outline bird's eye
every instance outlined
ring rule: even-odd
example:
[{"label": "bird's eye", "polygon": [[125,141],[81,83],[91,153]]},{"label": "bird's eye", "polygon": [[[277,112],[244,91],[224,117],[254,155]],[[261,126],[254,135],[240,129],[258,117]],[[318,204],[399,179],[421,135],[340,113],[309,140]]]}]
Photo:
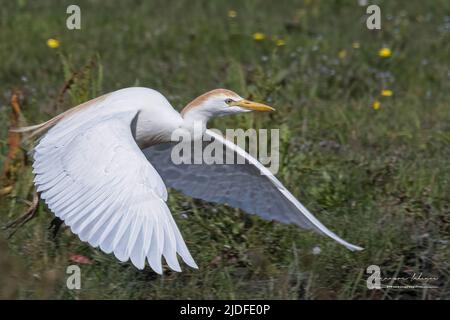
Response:
[{"label": "bird's eye", "polygon": [[235,102],[231,99],[227,99],[226,98],[225,103],[229,105],[233,102]]}]

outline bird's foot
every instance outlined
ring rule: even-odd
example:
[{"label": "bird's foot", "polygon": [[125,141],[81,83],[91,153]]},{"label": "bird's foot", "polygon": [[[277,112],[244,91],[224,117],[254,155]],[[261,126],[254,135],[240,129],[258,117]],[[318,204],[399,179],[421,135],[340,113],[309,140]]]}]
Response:
[{"label": "bird's foot", "polygon": [[23,215],[16,219],[6,224],[3,229],[13,229],[10,233],[7,238],[10,239],[18,230],[21,227],[34,218],[37,212],[39,201],[39,197],[37,193],[33,194],[33,199],[30,203],[30,201],[25,201],[25,203],[29,206],[27,210]]}]

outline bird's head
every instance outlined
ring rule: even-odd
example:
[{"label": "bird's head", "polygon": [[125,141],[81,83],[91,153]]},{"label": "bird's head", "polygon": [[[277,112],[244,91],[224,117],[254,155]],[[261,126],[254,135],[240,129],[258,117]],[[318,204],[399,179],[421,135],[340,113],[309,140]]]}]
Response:
[{"label": "bird's head", "polygon": [[274,111],[275,109],[267,105],[251,101],[243,98],[234,92],[226,89],[215,89],[204,94],[198,97],[188,104],[181,112],[181,113],[184,118],[203,119],[207,120],[212,117],[222,116],[232,114],[254,111],[260,111],[265,112],[270,111]]}]

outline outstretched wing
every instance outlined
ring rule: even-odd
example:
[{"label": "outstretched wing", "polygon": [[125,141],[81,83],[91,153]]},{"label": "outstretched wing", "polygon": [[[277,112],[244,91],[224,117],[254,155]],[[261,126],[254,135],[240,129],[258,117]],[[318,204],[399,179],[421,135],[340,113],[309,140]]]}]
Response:
[{"label": "outstretched wing", "polygon": [[[276,220],[284,223],[293,224],[306,229],[311,229],[328,236],[345,246],[351,250],[361,250],[362,248],[349,243],[339,237],[327,228],[304,207],[283,185],[269,170],[238,146],[220,135],[210,130],[206,130],[205,136],[222,144],[224,148],[223,157],[223,164],[192,164],[181,164],[175,165],[171,159],[171,155],[173,144],[156,145],[144,150],[145,155],[149,161],[153,163],[168,187],[172,187],[190,196],[208,201],[227,204],[233,207],[239,208],[251,214],[256,214],[267,220]],[[232,153],[232,158],[241,157],[245,159],[245,164],[225,164],[227,153]],[[210,142],[204,142],[204,147]]]},{"label": "outstretched wing", "polygon": [[106,253],[113,253],[121,262],[130,259],[139,270],[144,268],[146,257],[153,270],[162,274],[161,255],[174,271],[181,271],[176,254],[178,253],[186,263],[192,267],[197,267],[188,250],[165,202],[167,198],[167,190],[159,174],[147,160],[133,139],[131,128],[131,123],[137,114],[128,112],[111,115],[88,121],[77,127],[65,125],[63,121],[54,126],[41,140],[35,149],[33,169],[37,189],[53,213],[65,222],[79,238],[95,247],[99,246]]}]

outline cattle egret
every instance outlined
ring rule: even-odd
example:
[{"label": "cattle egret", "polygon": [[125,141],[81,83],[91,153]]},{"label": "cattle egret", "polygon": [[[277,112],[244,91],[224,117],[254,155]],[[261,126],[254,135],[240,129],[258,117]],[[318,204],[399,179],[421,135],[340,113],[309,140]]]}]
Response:
[{"label": "cattle egret", "polygon": [[[223,89],[216,89],[199,96],[178,113],[163,95],[153,89],[134,87],[119,90],[96,98],[71,109],[42,124],[13,130],[17,132],[28,132],[31,136],[42,135],[33,151],[33,169],[37,191],[53,213],[65,223],[83,241],[108,253],[113,253],[122,263],[129,259],[139,269],[144,269],[146,259],[155,272],[162,274],[162,255],[171,269],[181,271],[177,254],[191,267],[198,268],[187,247],[167,205],[167,186],[176,189],[187,195],[208,201],[227,204],[268,220],[274,220],[313,230],[330,237],[351,250],[363,249],[343,240],[320,223],[283,185],[269,170],[238,146],[205,126],[211,117],[253,111],[273,111],[272,107],[244,99],[234,92]],[[194,122],[201,122],[203,136],[222,144],[225,150],[245,159],[245,164],[184,164],[176,165],[171,161],[172,133],[179,129],[193,132]]]}]

